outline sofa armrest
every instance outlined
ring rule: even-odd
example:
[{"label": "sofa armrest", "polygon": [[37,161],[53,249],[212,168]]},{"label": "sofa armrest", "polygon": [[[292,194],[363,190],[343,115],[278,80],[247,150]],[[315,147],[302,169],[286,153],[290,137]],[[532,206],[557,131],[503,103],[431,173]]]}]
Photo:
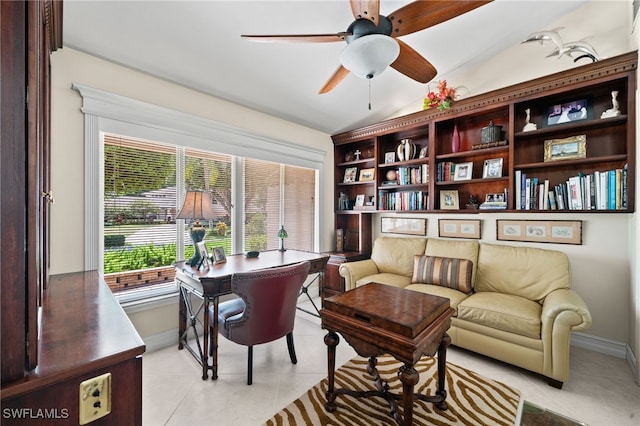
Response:
[{"label": "sofa armrest", "polygon": [[542,323],[541,338],[543,342],[544,354],[544,375],[559,382],[567,381],[569,374],[569,354],[571,335],[571,331],[585,330],[590,327],[592,320],[589,310],[582,298],[574,290],[564,288],[553,291],[546,296],[543,303],[541,319]]},{"label": "sofa armrest", "polygon": [[345,280],[345,291],[347,291],[355,288],[358,280],[364,277],[379,273],[378,268],[375,262],[370,259],[367,259],[358,261],[342,263],[339,268],[339,273]]}]

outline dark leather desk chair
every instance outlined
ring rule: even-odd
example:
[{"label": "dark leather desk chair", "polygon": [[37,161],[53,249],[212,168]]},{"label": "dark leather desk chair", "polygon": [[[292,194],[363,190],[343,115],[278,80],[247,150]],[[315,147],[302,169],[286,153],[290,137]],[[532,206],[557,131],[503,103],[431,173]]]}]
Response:
[{"label": "dark leather desk chair", "polygon": [[[218,312],[219,332],[228,339],[236,343],[248,346],[248,371],[247,384],[252,385],[252,374],[253,346],[272,341],[286,336],[290,359],[293,364],[297,363],[293,339],[293,331],[296,312],[296,303],[301,287],[309,273],[310,263],[307,261],[292,265],[245,273],[239,273],[232,275],[231,291],[241,297],[240,298],[220,303]],[[213,306],[209,311],[210,319],[208,324],[213,324]],[[209,329],[210,336],[214,333],[211,325]]]}]

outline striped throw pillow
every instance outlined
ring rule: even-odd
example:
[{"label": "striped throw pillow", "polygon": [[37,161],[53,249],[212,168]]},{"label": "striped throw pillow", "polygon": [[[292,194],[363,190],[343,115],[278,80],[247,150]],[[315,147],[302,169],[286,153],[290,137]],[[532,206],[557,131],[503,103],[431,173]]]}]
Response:
[{"label": "striped throw pillow", "polygon": [[414,268],[413,272],[412,283],[421,283],[438,285],[454,289],[468,294],[473,291],[472,281],[472,275],[473,261],[466,259],[462,259],[421,255],[414,255]]}]

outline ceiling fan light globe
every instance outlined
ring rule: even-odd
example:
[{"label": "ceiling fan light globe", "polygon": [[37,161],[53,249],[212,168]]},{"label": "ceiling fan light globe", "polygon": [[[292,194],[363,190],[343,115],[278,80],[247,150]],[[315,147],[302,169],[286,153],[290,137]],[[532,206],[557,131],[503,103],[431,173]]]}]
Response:
[{"label": "ceiling fan light globe", "polygon": [[399,44],[392,37],[380,34],[372,34],[357,38],[349,43],[342,52],[340,59],[341,64],[352,73],[361,78],[365,78],[370,79],[380,74],[392,63],[396,60],[399,54],[400,50]]}]

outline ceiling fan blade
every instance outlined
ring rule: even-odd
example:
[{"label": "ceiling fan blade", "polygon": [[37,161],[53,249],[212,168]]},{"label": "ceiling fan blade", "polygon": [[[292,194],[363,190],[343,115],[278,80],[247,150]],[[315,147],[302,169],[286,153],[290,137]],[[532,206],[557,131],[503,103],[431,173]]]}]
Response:
[{"label": "ceiling fan blade", "polygon": [[350,3],[353,14],[356,19],[362,18],[371,20],[374,24],[378,25],[379,15],[379,0],[350,0]]},{"label": "ceiling fan blade", "polygon": [[400,47],[400,52],[398,58],[390,66],[405,75],[421,83],[427,83],[433,79],[436,75],[437,71],[433,65],[412,48],[400,40],[396,39]]},{"label": "ceiling fan blade", "polygon": [[416,0],[390,14],[388,17],[392,24],[392,37],[398,37],[422,30],[456,17],[491,2],[494,0],[474,1],[446,1],[436,0],[424,1]]},{"label": "ceiling fan blade", "polygon": [[321,94],[327,93],[337,86],[349,73],[350,71],[341,65],[340,65],[331,77],[327,81],[323,86],[318,93]]},{"label": "ceiling fan blade", "polygon": [[337,42],[344,41],[347,36],[352,34],[348,32],[339,32],[341,33],[329,34],[309,34],[287,35],[241,35],[242,38],[257,42],[283,42],[306,43],[314,43]]}]

